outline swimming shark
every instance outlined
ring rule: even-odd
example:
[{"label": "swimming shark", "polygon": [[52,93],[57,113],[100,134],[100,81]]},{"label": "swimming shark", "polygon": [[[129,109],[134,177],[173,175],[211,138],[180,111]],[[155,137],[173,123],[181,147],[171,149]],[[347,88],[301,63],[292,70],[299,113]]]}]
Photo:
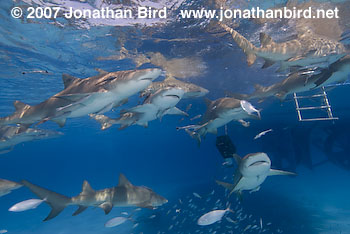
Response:
[{"label": "swimming shark", "polygon": [[287,78],[282,81],[269,86],[265,87],[261,85],[257,84],[254,85],[255,91],[251,94],[236,94],[227,92],[228,96],[249,100],[254,99],[259,99],[260,103],[269,97],[274,96],[278,98],[282,101],[290,94],[292,93],[308,91],[313,89],[318,88],[317,81],[321,78],[317,71],[309,70],[304,70],[302,71],[298,71],[290,74]]},{"label": "swimming shark", "polygon": [[3,179],[0,179],[0,197],[8,194],[13,190],[17,189],[21,187],[22,187],[22,185],[16,182],[11,181]]},{"label": "swimming shark", "polygon": [[266,153],[258,152],[260,153],[255,153],[249,154],[242,158],[235,154],[233,156],[237,164],[237,168],[234,174],[234,184],[230,184],[225,182],[219,181],[215,181],[220,185],[230,190],[230,195],[234,192],[241,196],[243,190],[250,190],[251,192],[255,192],[259,190],[261,184],[266,180],[267,176],[280,175],[296,175],[295,173],[283,171],[279,170],[271,169],[271,161]]},{"label": "swimming shark", "polygon": [[7,153],[13,150],[14,146],[21,143],[35,140],[51,138],[56,137],[62,135],[62,133],[54,131],[39,129],[29,128],[25,128],[18,126],[0,126],[0,154],[1,154]]},{"label": "swimming shark", "polygon": [[119,182],[117,186],[100,190],[94,190],[87,181],[83,181],[82,191],[79,195],[71,198],[51,191],[33,184],[25,180],[21,182],[24,186],[28,188],[41,199],[45,199],[45,201],[52,209],[49,215],[43,221],[47,221],[57,216],[66,207],[70,205],[77,205],[78,209],[73,214],[73,216],[77,215],[86,210],[89,206],[102,208],[107,215],[110,212],[114,206],[123,207],[137,206],[138,207],[153,209],[168,202],[168,200],[159,195],[149,188],[142,186],[135,186],[121,173],[119,177]]},{"label": "swimming shark", "polygon": [[327,68],[324,69],[316,67],[315,69],[313,68],[301,70],[291,73],[287,78],[282,81],[267,87],[262,86],[258,84],[254,85],[256,91],[249,95],[247,94],[235,94],[228,92],[227,94],[232,97],[250,100],[253,99],[258,99],[261,101],[269,97],[274,96],[278,98],[282,101],[290,94],[295,93],[308,91],[332,84],[342,83],[349,79],[350,71],[350,55],[347,55],[336,62],[332,64]]},{"label": "swimming shark", "polygon": [[246,54],[248,66],[251,66],[256,60],[258,56],[266,61],[262,68],[266,68],[277,62],[280,62],[280,66],[279,71],[283,71],[291,67],[300,67],[302,68],[306,66],[315,65],[321,66],[324,68],[341,58],[348,52],[342,43],[333,39],[329,39],[323,36],[317,35],[313,33],[309,30],[297,35],[297,38],[289,41],[278,43],[273,41],[271,37],[265,33],[260,33],[260,41],[261,47],[257,47],[235,30],[222,23],[218,24],[233,36],[232,37],[237,44],[243,51]]},{"label": "swimming shark", "polygon": [[182,111],[175,106],[181,99],[184,96],[185,92],[182,88],[174,87],[167,87],[165,88],[158,89],[155,93],[151,94],[144,100],[143,104],[129,109],[127,110],[121,111],[121,115],[119,118],[113,119],[103,115],[91,115],[89,116],[98,121],[101,125],[101,129],[103,130],[108,128],[115,124],[121,124],[120,130],[135,124],[142,126],[147,127],[149,122],[158,118],[162,118],[164,115],[168,114],[181,115],[188,116],[188,114]]},{"label": "swimming shark", "polygon": [[205,99],[207,109],[201,121],[198,125],[191,125],[177,128],[178,130],[183,129],[193,138],[197,140],[198,144],[202,143],[201,142],[201,137],[205,137],[208,132],[210,133],[217,134],[217,129],[220,127],[225,125],[234,120],[245,123],[242,119],[251,118],[260,119],[260,112],[256,109],[247,101],[233,98],[225,97],[226,98],[221,98],[214,101],[208,100],[210,99]]},{"label": "swimming shark", "polygon": [[50,120],[55,121],[60,127],[64,126],[67,118],[72,118],[84,116],[92,113],[96,113],[100,114],[108,111],[115,107],[125,103],[129,97],[139,92],[144,89],[155,79],[161,74],[161,69],[153,68],[155,69],[131,70],[127,71],[107,72],[101,70],[99,75],[83,79],[78,78],[65,74],[63,76],[64,90],[41,103],[37,105],[33,106],[17,101],[13,102],[16,110],[13,114],[7,117],[0,118],[0,125],[11,124],[21,124],[25,126],[29,126],[37,122],[41,123]]},{"label": "swimming shark", "polygon": [[170,87],[177,87],[182,89],[186,92],[185,93],[182,98],[184,99],[189,98],[193,98],[202,97],[206,95],[209,91],[206,89],[192,83],[184,82],[177,79],[170,75],[168,75],[167,78],[160,82],[154,82],[148,86],[145,90],[140,93],[140,96],[143,97],[147,96],[155,92],[160,89]]}]

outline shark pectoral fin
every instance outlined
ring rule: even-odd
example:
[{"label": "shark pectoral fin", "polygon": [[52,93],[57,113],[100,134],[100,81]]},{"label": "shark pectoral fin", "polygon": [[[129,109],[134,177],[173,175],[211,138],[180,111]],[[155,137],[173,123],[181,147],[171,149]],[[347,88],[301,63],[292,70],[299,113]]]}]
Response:
[{"label": "shark pectoral fin", "polygon": [[263,66],[262,65],[262,69],[263,69],[267,68],[271,66],[275,63],[274,61],[265,59],[265,62]]},{"label": "shark pectoral fin", "polygon": [[281,175],[287,175],[294,176],[298,175],[296,173],[284,171],[280,170],[270,169],[270,171],[268,175],[268,176]]},{"label": "shark pectoral fin", "polygon": [[74,81],[79,80],[81,79],[67,74],[63,74],[62,77],[62,78],[64,85],[64,89],[65,89],[71,85]]},{"label": "shark pectoral fin", "polygon": [[59,127],[64,127],[66,123],[66,118],[62,118],[64,119],[53,119],[51,120],[59,125]]},{"label": "shark pectoral fin", "polygon": [[113,204],[109,202],[105,202],[100,205],[98,206],[103,209],[106,215],[109,214],[113,207]]},{"label": "shark pectoral fin", "polygon": [[175,115],[181,115],[186,116],[188,117],[189,115],[185,112],[181,110],[176,107],[174,107],[172,108],[167,110],[166,113],[166,114]]},{"label": "shark pectoral fin", "polygon": [[75,216],[81,213],[87,209],[89,207],[85,206],[78,206],[78,209],[71,215],[74,216]]},{"label": "shark pectoral fin", "polygon": [[232,184],[216,180],[216,182],[217,184],[222,186],[230,191],[230,195],[229,193],[230,196],[233,192],[235,187],[234,184]]},{"label": "shark pectoral fin", "polygon": [[257,187],[253,189],[248,193],[251,193],[256,192],[260,190],[260,186]]}]

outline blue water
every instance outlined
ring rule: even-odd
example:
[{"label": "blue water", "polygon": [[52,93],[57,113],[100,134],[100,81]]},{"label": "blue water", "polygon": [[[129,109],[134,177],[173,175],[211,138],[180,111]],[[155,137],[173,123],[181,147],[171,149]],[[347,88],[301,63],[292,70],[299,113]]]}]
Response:
[{"label": "blue water", "polygon": [[[286,233],[291,234],[350,233],[350,169],[329,160],[322,149],[323,141],[331,131],[349,141],[350,119],[349,86],[342,86],[328,91],[334,114],[340,120],[314,123],[299,123],[291,96],[284,102],[271,98],[262,103],[252,102],[258,109],[262,109],[262,120],[252,120],[249,129],[232,122],[227,126],[227,132],[236,146],[239,155],[263,151],[269,154],[272,161],[272,167],[297,172],[297,177],[269,177],[262,185],[260,191],[253,193],[245,192],[241,201],[234,195],[228,198],[228,192],[214,182],[218,179],[232,182],[234,169],[222,166],[223,160],[215,146],[216,135],[208,134],[200,146],[183,131],[176,131],[176,127],[194,123],[187,119],[180,121],[181,117],[168,115],[161,120],[152,121],[148,128],[133,126],[121,131],[115,126],[102,132],[98,123],[88,117],[69,119],[62,129],[50,121],[38,127],[63,132],[64,136],[19,144],[9,153],[0,155],[0,178],[16,181],[24,179],[67,196],[75,196],[80,193],[83,181],[87,180],[95,190],[117,186],[119,173],[124,173],[133,184],[147,186],[168,199],[168,203],[155,210],[134,211],[136,207],[120,208],[115,206],[107,217],[100,208],[90,208],[80,215],[72,217],[75,207],[69,206],[57,217],[47,222],[41,222],[49,213],[50,207],[44,204],[33,210],[18,213],[8,212],[9,207],[18,202],[35,197],[27,188],[21,188],[0,198],[0,228],[16,234],[135,233],[153,234],[163,233]],[[110,71],[134,69],[134,64],[128,60],[98,60],[98,58],[112,56],[120,47],[118,40],[120,27],[103,25],[86,28],[60,19],[64,27],[53,25],[51,20],[41,20],[27,21],[10,17],[9,12],[13,6],[28,4],[20,1],[3,0],[0,5],[0,116],[6,116],[14,112],[13,101],[20,100],[29,104],[40,103],[63,89],[62,72],[82,78],[96,75],[95,67]],[[143,31],[137,28],[135,33],[127,39],[126,46],[130,49],[138,47],[138,51],[145,52],[154,51],[163,53],[168,57],[200,56],[207,65],[207,71],[198,77],[185,80],[211,90],[207,97],[212,100],[225,96],[225,91],[248,93],[253,91],[253,84],[270,85],[282,79],[271,69],[261,70],[259,64],[252,67],[247,67],[244,53],[231,41],[232,45],[227,46],[229,37],[216,37],[210,33],[201,31],[197,21],[174,22],[162,28],[154,29],[154,36],[161,38],[197,38],[201,40],[191,43],[174,42],[154,43],[139,38]],[[294,129],[311,129],[310,144],[312,164],[298,162],[294,155],[295,145],[305,144],[303,137],[297,138],[289,133]],[[197,221],[200,216],[214,209],[226,209],[229,203],[235,213],[226,215],[237,223],[232,223],[225,219],[210,226],[198,226]],[[191,103],[190,117],[205,113],[203,98],[182,100],[177,106],[183,110]],[[135,213],[132,220],[110,229],[104,227],[104,223],[113,217],[120,216],[122,212]],[[258,26],[249,21],[242,21],[239,28],[256,36]],[[258,140],[252,140],[256,134],[266,129],[275,129],[272,133]],[[135,94],[125,107],[137,106],[139,99]],[[273,6],[284,1],[274,2],[263,1],[266,5]],[[36,70],[48,71],[48,74],[30,73]],[[224,128],[220,128],[218,135],[226,135]],[[106,113],[110,116],[117,116],[116,112]],[[240,0],[236,6],[246,5]],[[264,232],[259,227],[262,219]],[[257,224],[257,229],[246,228]],[[193,193],[199,194],[201,198],[196,197]]]}]

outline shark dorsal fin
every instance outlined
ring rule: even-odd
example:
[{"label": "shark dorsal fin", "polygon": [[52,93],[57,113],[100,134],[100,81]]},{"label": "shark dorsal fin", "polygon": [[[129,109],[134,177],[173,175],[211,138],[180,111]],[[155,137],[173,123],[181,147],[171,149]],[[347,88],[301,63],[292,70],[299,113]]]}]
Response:
[{"label": "shark dorsal fin", "polygon": [[30,106],[22,102],[17,100],[17,102],[16,100],[13,104],[16,110],[17,111],[21,111],[25,109],[26,108],[30,107]]},{"label": "shark dorsal fin", "polygon": [[65,89],[70,86],[73,82],[79,79],[79,78],[72,76],[68,74],[64,74],[63,73],[62,78],[64,85],[64,87]]},{"label": "shark dorsal fin", "polygon": [[165,81],[176,81],[178,80],[171,75],[169,73],[164,80]]},{"label": "shark dorsal fin", "polygon": [[95,192],[94,189],[93,190],[89,183],[85,180],[83,183],[82,187],[82,191],[80,195],[85,194],[90,194]]},{"label": "shark dorsal fin", "polygon": [[124,187],[132,186],[131,182],[126,178],[124,174],[121,173],[119,177],[119,181],[118,186],[126,186]]},{"label": "shark dorsal fin", "polygon": [[261,34],[260,32],[260,43],[262,47],[267,47],[265,46],[270,45],[274,43],[274,42],[271,37],[272,36],[270,36],[267,34],[262,32]]},{"label": "shark dorsal fin", "polygon": [[211,105],[212,103],[212,101],[210,99],[206,98],[204,98],[204,101],[207,107]]}]

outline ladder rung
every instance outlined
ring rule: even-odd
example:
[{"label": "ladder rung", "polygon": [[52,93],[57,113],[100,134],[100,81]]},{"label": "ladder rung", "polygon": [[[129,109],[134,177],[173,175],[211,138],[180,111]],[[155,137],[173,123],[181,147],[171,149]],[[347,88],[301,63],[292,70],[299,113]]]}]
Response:
[{"label": "ladder rung", "polygon": [[314,121],[324,121],[333,120],[337,120],[340,118],[334,117],[332,118],[318,118],[308,119],[304,119],[298,120],[303,122]]},{"label": "ladder rung", "polygon": [[323,94],[317,94],[309,96],[295,96],[295,98],[300,99],[312,98],[319,97],[325,97],[326,95],[322,93]]},{"label": "ladder rung", "polygon": [[327,105],[326,106],[322,106],[312,107],[306,107],[296,108],[298,111],[303,110],[307,110],[322,109],[327,109],[332,107]]}]

